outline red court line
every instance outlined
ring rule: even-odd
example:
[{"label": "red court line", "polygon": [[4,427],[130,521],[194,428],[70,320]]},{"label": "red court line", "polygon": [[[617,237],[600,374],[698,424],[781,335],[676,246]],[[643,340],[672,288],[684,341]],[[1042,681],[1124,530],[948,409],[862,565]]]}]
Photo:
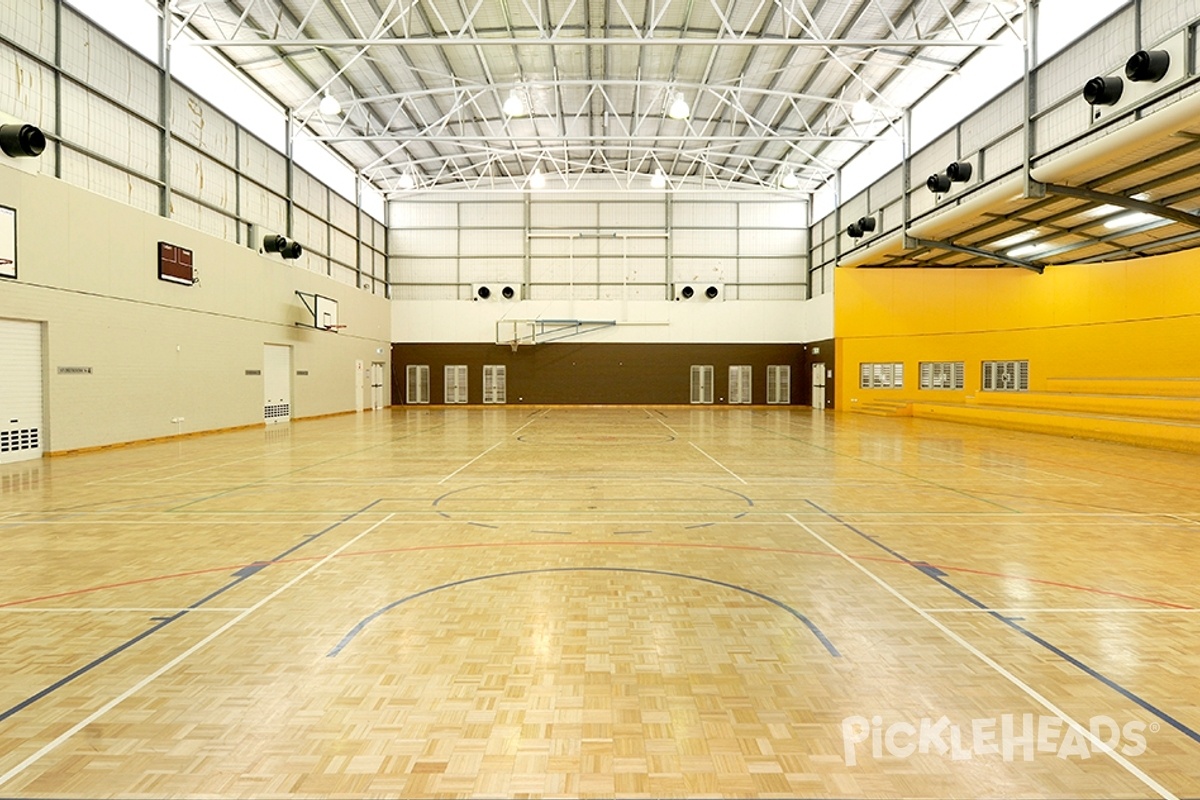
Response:
[{"label": "red court line", "polygon": [[[502,543],[470,543],[430,545],[341,553],[335,559],[440,550],[507,547],[575,547],[584,546],[673,548],[730,550],[836,558],[841,557],[831,552],[740,545],[701,544],[697,543],[585,541],[571,542],[526,541]],[[154,576],[0,603],[0,608],[15,606],[149,583],[213,573],[232,573],[244,568],[265,563],[257,561],[247,563]],[[1150,604],[1161,607],[1182,610],[1192,610],[1191,606],[1091,587],[1068,583],[948,565],[928,564],[934,568],[949,572],[959,572],[989,577],[1023,581]],[[855,556],[857,560],[910,566],[909,562],[885,556]],[[274,565],[302,563],[321,560],[325,555],[285,559],[266,563]]]}]

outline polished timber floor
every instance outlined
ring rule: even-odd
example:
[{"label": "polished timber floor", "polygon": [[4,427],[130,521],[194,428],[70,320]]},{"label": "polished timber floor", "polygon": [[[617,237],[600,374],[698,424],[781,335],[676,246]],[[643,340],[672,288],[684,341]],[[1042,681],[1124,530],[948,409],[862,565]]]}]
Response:
[{"label": "polished timber floor", "polygon": [[507,408],[406,407],[0,467],[0,798],[340,798],[495,797],[1200,798],[1200,456],[939,423],[783,408]]}]

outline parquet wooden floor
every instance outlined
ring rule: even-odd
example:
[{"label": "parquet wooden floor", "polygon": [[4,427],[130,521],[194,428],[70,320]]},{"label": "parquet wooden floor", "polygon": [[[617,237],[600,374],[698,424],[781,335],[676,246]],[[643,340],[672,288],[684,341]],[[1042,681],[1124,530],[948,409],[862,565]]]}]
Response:
[{"label": "parquet wooden floor", "polygon": [[1200,798],[1200,457],[935,422],[769,408],[509,408],[402,408],[0,467],[0,798],[802,797],[807,798]]}]

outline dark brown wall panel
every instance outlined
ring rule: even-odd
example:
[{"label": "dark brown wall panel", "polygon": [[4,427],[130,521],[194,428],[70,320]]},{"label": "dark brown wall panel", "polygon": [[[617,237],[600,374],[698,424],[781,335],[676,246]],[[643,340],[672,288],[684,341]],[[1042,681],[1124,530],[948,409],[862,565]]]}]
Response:
[{"label": "dark brown wall panel", "polygon": [[[392,344],[393,396],[401,404],[405,395],[406,366],[416,364],[430,366],[430,401],[437,405],[444,400],[444,366],[452,364],[468,366],[468,402],[482,403],[482,366],[494,364],[506,365],[508,404],[687,404],[690,399],[690,365],[697,364],[713,365],[716,403],[726,403],[729,366],[748,364],[752,366],[754,403],[765,404],[767,365],[791,365],[793,405],[809,404],[811,395],[811,356],[808,348],[800,344],[653,344],[560,342],[521,347],[514,353],[508,345],[482,344]],[[832,342],[822,344],[818,360],[827,358],[832,369]]]}]

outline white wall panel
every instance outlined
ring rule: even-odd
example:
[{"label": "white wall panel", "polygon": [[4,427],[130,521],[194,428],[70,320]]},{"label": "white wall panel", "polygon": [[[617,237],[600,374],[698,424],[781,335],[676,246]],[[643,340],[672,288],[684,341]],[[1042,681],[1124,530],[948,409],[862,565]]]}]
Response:
[{"label": "white wall panel", "polygon": [[458,249],[459,232],[452,229],[416,229],[412,230],[394,230],[390,231],[388,253],[395,255],[403,255],[429,257],[453,257],[457,255]]},{"label": "white wall panel", "polygon": [[330,233],[329,246],[329,254],[333,260],[338,261],[345,265],[353,267],[357,264],[356,246],[354,238],[336,229],[332,229]]},{"label": "white wall panel", "polygon": [[[201,231],[207,234],[232,242],[237,238],[237,222],[231,217],[215,211],[178,194],[173,194],[171,200],[171,216],[174,221]],[[200,276],[203,280],[202,271]]]},{"label": "white wall panel", "polygon": [[642,229],[651,229],[664,230],[666,225],[666,209],[662,201],[650,202],[627,201],[617,203],[605,202],[598,205],[598,224],[601,230],[612,229],[618,232]]},{"label": "white wall panel", "polygon": [[327,224],[323,217],[318,217],[300,208],[293,208],[293,220],[294,228],[293,237],[302,244],[305,250],[328,255],[328,229]]},{"label": "white wall panel", "polygon": [[458,217],[460,227],[484,227],[491,228],[500,227],[523,228],[524,224],[524,201],[510,201],[506,202],[461,202]]},{"label": "white wall panel", "polygon": [[664,259],[667,253],[668,241],[667,236],[657,237],[632,236],[628,237],[601,238],[596,240],[599,254],[603,256],[620,257],[624,255],[635,256],[658,256]]},{"label": "white wall panel", "polygon": [[461,281],[468,284],[497,282],[512,283],[521,283],[525,266],[522,258],[474,258],[464,257],[459,260],[459,266]]},{"label": "white wall panel", "polygon": [[173,140],[171,158],[171,184],[173,189],[224,209],[234,210],[236,203],[236,173],[183,143]]},{"label": "white wall panel", "polygon": [[160,133],[156,128],[140,121],[110,102],[71,81],[62,81],[62,131],[66,141],[124,165],[144,176],[156,175],[159,167],[158,148]]},{"label": "white wall panel", "polygon": [[738,238],[736,229],[710,229],[677,230],[673,231],[672,249],[675,254],[682,256],[698,255],[705,256],[709,255],[716,256],[727,254],[734,255],[736,251]]},{"label": "white wall panel", "polygon": [[458,223],[458,213],[456,203],[423,203],[406,201],[390,203],[390,228],[401,230],[420,228],[455,228]]},{"label": "white wall panel", "polygon": [[659,288],[660,293],[665,291],[666,275],[666,266],[664,261],[655,259],[616,259],[602,258],[598,264],[599,280],[604,283],[620,284],[625,283],[655,283]]},{"label": "white wall panel", "polygon": [[65,73],[74,77],[94,91],[111,98],[117,98],[125,105],[151,120],[159,119],[158,70],[96,26],[74,12],[64,11],[62,38],[62,67]]},{"label": "white wall panel", "polygon": [[692,258],[676,257],[673,263],[673,276],[676,283],[692,281],[704,281],[724,282],[728,279],[732,280],[737,266],[736,257],[710,258]]},{"label": "white wall panel", "polygon": [[802,256],[806,250],[806,237],[802,230],[772,229],[738,230],[738,255],[785,256]]},{"label": "white wall panel", "polygon": [[285,193],[287,186],[287,173],[286,160],[284,156],[257,138],[243,130],[239,131],[240,143],[241,169],[247,176],[277,193]]},{"label": "white wall panel", "polygon": [[242,182],[242,213],[244,218],[250,222],[261,226],[263,234],[285,234],[287,226],[287,205],[283,198],[253,183]]},{"label": "white wall panel", "polygon": [[173,89],[171,127],[173,135],[201,150],[208,156],[228,166],[236,167],[237,130],[233,122],[194,94],[177,86]]},{"label": "white wall panel", "polygon": [[530,226],[534,231],[556,229],[561,229],[565,232],[595,229],[597,225],[598,211],[596,203],[576,201],[554,203],[544,201],[532,202],[530,208]]},{"label": "white wall panel", "polygon": [[[587,259],[594,256],[598,253],[599,243],[595,237],[582,237],[570,238],[554,236],[543,236],[535,235],[529,242],[530,254],[535,257],[553,257],[565,260],[573,257],[577,261]],[[515,252],[510,248],[496,247],[496,253],[510,253]]]},{"label": "white wall panel", "polygon": [[1142,20],[1143,46],[1151,46],[1161,41],[1193,20],[1200,16],[1200,0],[1142,0]]},{"label": "white wall panel", "polygon": [[768,228],[788,230],[802,230],[806,229],[806,204],[799,201],[782,201],[742,203],[738,205],[738,224],[740,228]]},{"label": "white wall panel", "polygon": [[56,124],[54,101],[54,80],[52,71],[25,55],[0,42],[0,107],[4,112],[47,131],[54,131]]},{"label": "white wall panel", "polygon": [[37,54],[48,62],[53,62],[55,49],[55,8],[52,2],[35,2],[7,0],[4,6],[4,13],[0,13],[0,37],[8,39]]},{"label": "white wall panel", "polygon": [[1026,116],[1024,112],[1024,89],[1022,84],[1016,84],[986,104],[977,112],[964,120],[961,126],[962,145],[965,153],[973,153],[995,141],[999,137],[1022,127]]},{"label": "white wall panel", "polygon": [[114,168],[70,148],[65,148],[62,157],[62,179],[67,182],[147,212],[156,213],[160,204],[158,187],[150,182]]},{"label": "white wall panel", "polygon": [[[356,207],[344,198],[335,192],[329,192],[330,207],[329,220],[336,228],[353,237],[356,231]],[[366,240],[370,242],[371,232],[371,227],[367,226],[363,233]]]},{"label": "white wall panel", "polygon": [[[1096,76],[1119,70],[1137,49],[1134,38],[1134,11],[1131,5],[1115,15],[1081,40],[1043,64],[1038,71],[1036,108],[1040,111],[1068,96],[1078,96],[1087,80]],[[1079,105],[1086,110],[1086,105],[1080,98]]]},{"label": "white wall panel", "polygon": [[389,261],[392,279],[396,284],[412,283],[416,284],[431,283],[454,283],[459,281],[458,272],[458,263],[455,259],[415,258],[391,258]]},{"label": "white wall panel", "polygon": [[692,202],[675,202],[672,207],[672,227],[676,229],[685,228],[736,227],[738,221],[737,206],[733,203],[711,202],[698,203]]}]

